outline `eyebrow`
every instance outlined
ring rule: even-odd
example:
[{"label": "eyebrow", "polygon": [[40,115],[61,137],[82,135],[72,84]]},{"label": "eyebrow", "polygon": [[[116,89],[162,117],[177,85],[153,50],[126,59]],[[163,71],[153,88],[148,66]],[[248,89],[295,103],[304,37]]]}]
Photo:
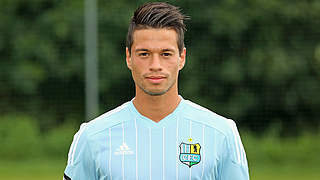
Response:
[{"label": "eyebrow", "polygon": [[[166,49],[161,49],[161,52],[164,52],[169,51],[174,52],[174,49],[168,48]],[[149,49],[141,48],[140,49],[136,49],[135,52],[144,51],[151,51]]]},{"label": "eyebrow", "polygon": [[169,51],[174,52],[174,49],[169,48],[167,49],[162,49],[161,52],[164,52]]},{"label": "eyebrow", "polygon": [[136,49],[135,52],[142,51],[150,51],[148,49],[140,48],[141,49]]}]

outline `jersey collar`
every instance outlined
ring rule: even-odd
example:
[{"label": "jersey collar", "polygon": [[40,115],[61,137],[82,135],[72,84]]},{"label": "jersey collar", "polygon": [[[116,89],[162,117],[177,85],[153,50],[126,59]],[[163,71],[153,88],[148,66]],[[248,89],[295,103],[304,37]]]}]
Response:
[{"label": "jersey collar", "polygon": [[175,110],[164,118],[158,122],[154,122],[154,121],[144,116],[138,112],[138,111],[135,107],[133,103],[134,98],[130,101],[129,106],[129,108],[131,112],[137,120],[138,121],[142,121],[140,122],[144,123],[150,127],[154,127],[154,128],[166,126],[169,124],[173,123],[174,120],[172,119],[176,119],[178,115],[178,113],[182,108],[185,102],[183,101],[185,101],[182,96],[179,95],[179,96],[181,100]]}]

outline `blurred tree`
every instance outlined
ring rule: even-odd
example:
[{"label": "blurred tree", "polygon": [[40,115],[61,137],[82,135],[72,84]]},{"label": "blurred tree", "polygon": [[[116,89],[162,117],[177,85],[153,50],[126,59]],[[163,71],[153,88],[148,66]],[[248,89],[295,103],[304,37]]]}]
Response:
[{"label": "blurred tree", "polygon": [[[187,23],[188,29],[186,34],[187,64],[180,76],[180,92],[186,99],[190,99],[224,116],[235,119],[239,124],[260,133],[274,123],[280,124],[284,133],[296,133],[301,127],[318,129],[320,125],[318,119],[320,104],[320,2],[316,0],[301,1],[275,0],[204,0],[198,1],[187,0],[183,1],[168,1],[181,7],[184,13],[192,17]],[[41,127],[45,129],[69,119],[76,119],[80,124],[84,119],[84,52],[83,1],[4,0],[0,1],[0,99],[0,114],[19,112],[30,113],[39,119]],[[99,84],[101,107],[101,113],[111,109],[134,97],[134,85],[125,64],[125,41],[128,23],[134,9],[145,1],[115,0],[98,1],[99,9]]]},{"label": "blurred tree", "polygon": [[0,44],[0,51],[1,55],[0,70],[1,74],[0,79],[1,113],[11,113],[20,112],[29,113],[37,117],[44,128],[50,127],[52,125],[61,123],[70,116],[75,116],[75,118],[83,118],[83,23],[82,1],[71,1],[19,0],[5,0],[0,2],[0,27],[2,32]]},{"label": "blurred tree", "polygon": [[280,1],[276,0],[240,1],[229,0],[225,1],[200,1],[203,3],[195,3],[191,1],[185,1],[182,6],[192,17],[187,35],[187,46],[189,50],[189,59],[194,62],[188,64],[181,78],[184,94],[206,105],[217,112],[236,119],[240,124],[248,127],[253,130],[260,132],[274,123],[280,123],[284,133],[295,133],[302,127],[312,127],[319,128],[318,113],[316,109],[320,109],[320,97],[318,93],[320,89],[319,75],[319,70],[314,67],[316,61],[314,55],[320,41],[319,17],[320,1]]}]

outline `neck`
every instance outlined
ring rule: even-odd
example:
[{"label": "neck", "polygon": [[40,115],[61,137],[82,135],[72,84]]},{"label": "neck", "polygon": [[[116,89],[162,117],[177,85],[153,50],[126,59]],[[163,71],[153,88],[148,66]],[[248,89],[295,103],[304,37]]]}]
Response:
[{"label": "neck", "polygon": [[137,88],[136,89],[136,95],[134,101],[133,99],[133,103],[138,112],[144,116],[154,121],[154,122],[158,122],[174,111],[178,105],[180,103],[181,99],[178,94],[177,90],[169,91],[162,95],[156,96],[152,96],[147,94],[141,90]]}]

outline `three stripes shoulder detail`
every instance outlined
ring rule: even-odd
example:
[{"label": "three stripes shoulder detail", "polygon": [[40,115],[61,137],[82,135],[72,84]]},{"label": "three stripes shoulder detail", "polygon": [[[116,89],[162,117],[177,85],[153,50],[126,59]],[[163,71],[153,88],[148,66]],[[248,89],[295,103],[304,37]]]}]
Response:
[{"label": "three stripes shoulder detail", "polygon": [[231,145],[234,144],[234,148],[235,148],[233,152],[234,152],[235,162],[241,165],[245,165],[246,163],[246,156],[245,152],[240,136],[236,125],[235,122],[229,119],[226,120],[231,128],[232,133],[228,139],[230,139],[230,142],[229,142]]}]

